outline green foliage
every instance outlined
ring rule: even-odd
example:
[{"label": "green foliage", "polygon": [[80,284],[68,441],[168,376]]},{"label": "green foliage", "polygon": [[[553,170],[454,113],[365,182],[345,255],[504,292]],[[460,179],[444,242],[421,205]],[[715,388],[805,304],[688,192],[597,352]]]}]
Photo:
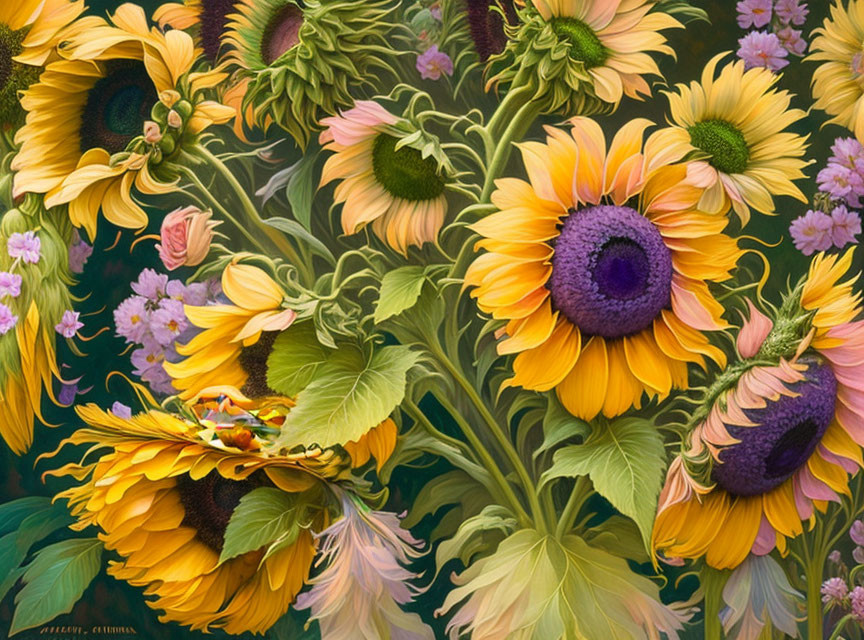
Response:
[{"label": "green foliage", "polygon": [[270,388],[289,397],[295,396],[310,383],[329,356],[330,351],[320,345],[313,322],[302,322],[292,326],[277,337],[267,363],[267,383]]},{"label": "green foliage", "polygon": [[272,217],[265,220],[267,224],[304,243],[314,253],[324,258],[332,264],[335,264],[334,256],[324,243],[307,230],[308,229],[296,221],[281,217]]},{"label": "green foliage", "polygon": [[633,521],[618,515],[613,515],[599,525],[587,529],[584,533],[584,538],[589,545],[603,550],[613,555],[643,563],[650,562],[650,556],[644,546],[640,530]]},{"label": "green foliage", "polygon": [[268,487],[260,487],[243,496],[232,515],[225,532],[224,544],[220,557],[220,563],[243,554],[253,551],[277,541],[281,544],[292,544],[304,523],[304,504],[296,494],[287,493],[279,489]]},{"label": "green foliage", "polygon": [[697,21],[702,21],[711,23],[707,13],[704,9],[694,6],[690,0],[661,0],[658,4],[658,9],[675,17],[686,24]]},{"label": "green foliage", "polygon": [[295,166],[286,188],[286,194],[294,216],[307,230],[311,229],[312,206],[318,181],[315,177],[315,170],[319,153],[307,152]]},{"label": "green foliage", "polygon": [[387,418],[402,401],[405,391],[407,371],[417,362],[418,354],[403,346],[378,347],[368,359],[359,349],[346,346],[333,353],[318,369],[314,380],[298,394],[296,405],[286,418],[279,443],[287,446],[316,444],[325,447],[357,440],[364,434]]},{"label": "green foliage", "polygon": [[549,393],[547,397],[547,407],[542,421],[544,437],[543,442],[534,453],[535,458],[544,452],[552,449],[565,441],[578,437],[584,441],[591,432],[590,424],[570,414],[563,406],[554,394]]},{"label": "green foliage", "polygon": [[627,417],[605,424],[597,425],[593,432],[583,444],[566,446],[555,453],[552,467],[543,474],[542,483],[561,477],[589,476],[598,492],[606,498],[617,509],[635,521],[641,531],[644,544],[648,547],[665,466],[665,451],[662,437],[651,422],[636,417]]},{"label": "green foliage", "polygon": [[95,538],[65,540],[43,548],[27,568],[23,578],[25,585],[15,599],[16,607],[12,622],[11,635],[43,624],[61,614],[70,612],[87,587],[100,570],[103,544]]},{"label": "green foliage", "polygon": [[431,541],[451,536],[465,520],[479,513],[493,501],[488,491],[472,476],[462,471],[456,470],[441,475],[430,481],[422,488],[402,523],[403,528],[409,529],[417,525],[425,516],[434,514],[447,505],[457,505],[440,518],[430,537]]},{"label": "green foliage", "polygon": [[484,507],[479,514],[464,520],[453,537],[442,542],[439,546],[436,553],[436,566],[439,573],[447,562],[458,558],[466,567],[478,553],[486,553],[496,548],[499,543],[516,529],[517,521],[510,510],[505,507],[493,504]]},{"label": "green foliage", "polygon": [[397,315],[415,305],[421,294],[425,280],[425,272],[422,266],[404,266],[389,272],[382,279],[379,297],[374,316],[375,323],[379,323],[393,316]]}]

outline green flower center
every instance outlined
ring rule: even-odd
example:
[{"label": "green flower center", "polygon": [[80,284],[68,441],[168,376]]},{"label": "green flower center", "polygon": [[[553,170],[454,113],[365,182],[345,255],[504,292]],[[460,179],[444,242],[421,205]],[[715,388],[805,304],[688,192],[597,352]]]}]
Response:
[{"label": "green flower center", "polygon": [[22,122],[24,115],[19,103],[18,93],[37,81],[41,68],[21,64],[12,59],[21,53],[23,41],[30,27],[14,31],[4,24],[0,24],[0,124],[16,125]]},{"label": "green flower center", "polygon": [[553,31],[561,38],[569,42],[571,46],[570,57],[583,63],[586,69],[602,66],[607,60],[609,56],[609,51],[602,43],[593,30],[585,23],[580,20],[569,17],[552,18],[551,24]]},{"label": "green flower center", "polygon": [[261,54],[267,66],[271,64],[299,43],[299,31],[303,24],[304,18],[302,9],[290,2],[274,12],[268,23],[261,40]]},{"label": "green flower center", "polygon": [[733,125],[723,120],[716,119],[696,123],[687,129],[693,145],[706,153],[711,157],[708,161],[713,167],[726,174],[734,174],[743,173],[747,168],[750,156],[749,148],[743,134]]},{"label": "green flower center", "polygon": [[423,158],[419,150],[409,147],[395,148],[400,139],[382,132],[375,140],[373,150],[373,171],[378,182],[393,196],[411,201],[431,200],[443,194],[445,182],[439,175],[436,162],[432,157]]}]

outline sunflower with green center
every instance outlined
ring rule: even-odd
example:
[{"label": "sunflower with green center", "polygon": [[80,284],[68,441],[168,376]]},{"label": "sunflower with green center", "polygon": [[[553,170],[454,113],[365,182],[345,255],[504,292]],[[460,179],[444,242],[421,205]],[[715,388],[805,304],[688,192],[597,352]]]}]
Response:
[{"label": "sunflower with green center", "polygon": [[764,555],[776,548],[785,553],[788,540],[800,535],[816,511],[824,512],[829,501],[840,502],[840,494],[849,494],[848,480],[864,467],[864,406],[860,391],[864,365],[864,322],[855,319],[861,314],[861,295],[852,291],[856,277],[840,282],[851,265],[852,251],[842,257],[817,254],[805,280],[787,299],[776,319],[767,317],[750,304],[750,317],[738,336],[738,351],[743,359],[720,377],[710,398],[689,437],[686,450],[671,464],[661,496],[652,539],[653,549],[669,557],[704,558],[711,567],[731,570],[751,554]]},{"label": "sunflower with green center", "polygon": [[499,179],[491,200],[498,210],[470,227],[483,237],[475,247],[486,251],[471,264],[464,281],[481,310],[507,322],[502,331],[507,337],[498,344],[498,354],[518,354],[512,363],[514,376],[504,384],[540,391],[555,390],[562,403],[573,414],[589,421],[601,412],[609,418],[641,405],[643,396],[665,398],[673,388],[688,387],[688,362],[704,366],[707,357],[724,367],[725,356],[703,333],[727,328],[722,306],[713,296],[707,283],[727,280],[742,253],[734,239],[722,233],[728,222],[723,217],[706,215],[695,208],[700,192],[685,183],[686,166],[674,165],[663,129],[642,140],[649,121],[637,118],[620,129],[608,149],[601,127],[589,118],[573,118],[571,132],[547,126],[547,143],[530,142],[520,145],[529,181],[511,178]]},{"label": "sunflower with green center", "polygon": [[764,214],[774,214],[774,196],[789,196],[806,203],[806,198],[794,182],[805,177],[802,171],[809,163],[803,158],[807,148],[807,138],[786,130],[806,115],[801,109],[790,109],[791,96],[787,91],[775,89],[779,76],[762,67],[746,70],[743,61],[726,64],[715,79],[716,67],[726,53],[712,58],[703,71],[701,83],[679,84],[674,91],[667,92],[673,129],[668,141],[678,156],[694,159],[688,165],[688,181],[704,191],[698,208],[709,213],[727,213],[731,206],[745,225],[749,220],[751,207]]},{"label": "sunflower with green center", "polygon": [[391,0],[374,0],[370,2],[356,2],[349,0],[241,0],[235,4],[237,12],[231,15],[225,42],[233,48],[227,57],[250,80],[243,104],[252,106],[257,123],[266,123],[270,119],[289,133],[301,146],[305,146],[322,115],[335,114],[338,108],[353,104],[351,89],[364,84],[374,84],[379,73],[390,69],[387,60],[393,53],[385,37],[394,26],[387,17],[396,8]]},{"label": "sunflower with green center", "polygon": [[519,11],[519,27],[502,54],[492,58],[490,85],[511,84],[511,91],[531,89],[536,99],[543,98],[543,111],[548,113],[562,111],[567,115],[585,115],[617,108],[624,95],[637,99],[650,94],[650,88],[643,75],[662,76],[650,52],[656,52],[674,56],[661,30],[683,27],[678,21],[662,11],[655,11],[655,0],[538,0]]},{"label": "sunflower with green center", "polygon": [[322,171],[321,186],[339,179],[334,196],[335,204],[342,204],[342,229],[347,234],[356,234],[369,223],[377,236],[395,250],[405,255],[409,246],[420,246],[427,242],[434,242],[445,218],[447,203],[445,192],[447,181],[441,158],[426,156],[419,149],[400,143],[403,133],[394,127],[401,120],[373,101],[357,101],[356,106],[339,115],[321,120],[326,127],[319,139],[326,150],[335,152],[326,162]]},{"label": "sunflower with green center", "polygon": [[[25,92],[20,101],[27,113],[26,123],[15,135],[20,148],[13,161],[15,196],[30,193],[45,194],[46,207],[69,204],[69,216],[75,226],[84,227],[93,239],[100,209],[108,220],[124,228],[140,228],[147,224],[147,215],[132,196],[132,187],[147,195],[173,191],[175,176],[159,174],[158,165],[165,159],[175,157],[210,125],[230,121],[234,110],[200,97],[201,90],[212,86],[224,76],[214,73],[189,75],[197,54],[190,36],[177,30],[164,34],[149,27],[142,8],[127,3],[118,8],[110,25],[101,21],[67,43],[63,59],[49,64],[38,81]],[[151,131],[146,136],[145,126],[152,118]]]}]

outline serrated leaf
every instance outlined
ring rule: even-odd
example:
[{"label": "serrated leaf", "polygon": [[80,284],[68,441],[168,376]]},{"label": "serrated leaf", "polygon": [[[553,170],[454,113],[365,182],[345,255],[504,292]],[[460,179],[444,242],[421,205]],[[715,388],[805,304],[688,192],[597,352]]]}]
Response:
[{"label": "serrated leaf", "polygon": [[267,361],[267,383],[270,388],[288,397],[294,397],[307,386],[330,355],[329,351],[320,344],[314,323],[308,321],[293,325],[277,337]]},{"label": "serrated leaf", "polygon": [[425,280],[424,268],[420,266],[404,266],[389,272],[382,279],[379,297],[374,314],[375,323],[379,323],[391,317],[398,315],[416,304],[421,294]]},{"label": "serrated leaf", "polygon": [[313,381],[297,395],[296,405],[288,415],[282,429],[279,443],[287,446],[316,444],[323,448],[358,439],[389,416],[402,401],[405,391],[407,371],[417,362],[418,354],[403,346],[379,347],[368,360],[359,350],[345,347],[335,352],[319,369]]},{"label": "serrated leaf", "polygon": [[271,217],[264,220],[265,223],[306,244],[310,250],[324,258],[332,264],[335,264],[335,260],[329,249],[305,227],[296,221],[281,217]]},{"label": "serrated leaf", "polygon": [[225,531],[223,548],[219,559],[220,563],[248,552],[257,550],[284,536],[299,525],[300,507],[297,496],[272,487],[260,487],[243,496],[233,513]]},{"label": "serrated leaf", "polygon": [[23,578],[25,585],[15,598],[16,607],[11,626],[11,634],[43,624],[61,614],[70,612],[87,587],[100,570],[103,544],[97,538],[65,540],[48,546],[39,551],[32,563],[28,566]]},{"label": "serrated leaf", "polygon": [[542,452],[552,449],[558,445],[572,438],[581,437],[583,441],[591,432],[590,424],[570,414],[563,406],[554,394],[547,394],[547,406],[543,421],[544,441],[534,453],[535,460]]},{"label": "serrated leaf", "polygon": [[605,425],[598,425],[592,434],[583,444],[566,446],[555,453],[552,467],[543,474],[541,484],[558,477],[575,477],[589,475],[597,491],[622,513],[635,521],[641,532],[644,544],[648,547],[664,471],[665,461],[663,440],[653,423],[637,418],[623,418]]}]

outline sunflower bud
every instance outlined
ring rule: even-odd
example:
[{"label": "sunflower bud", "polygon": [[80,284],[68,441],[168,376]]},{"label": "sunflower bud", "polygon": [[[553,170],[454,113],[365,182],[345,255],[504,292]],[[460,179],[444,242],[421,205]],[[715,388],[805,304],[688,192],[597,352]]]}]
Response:
[{"label": "sunflower bud", "polygon": [[183,124],[183,120],[179,113],[172,109],[167,116],[167,122],[170,127],[177,129],[181,128]]},{"label": "sunflower bud", "polygon": [[195,266],[201,263],[207,256],[213,236],[213,230],[220,222],[210,220],[212,215],[211,211],[204,212],[193,206],[174,210],[164,218],[161,228],[161,243],[156,247],[163,263],[168,270],[174,270],[182,266]]},{"label": "sunflower bud", "polygon": [[147,143],[152,144],[158,144],[162,139],[162,134],[160,126],[155,122],[149,120],[144,122],[144,138]]}]

